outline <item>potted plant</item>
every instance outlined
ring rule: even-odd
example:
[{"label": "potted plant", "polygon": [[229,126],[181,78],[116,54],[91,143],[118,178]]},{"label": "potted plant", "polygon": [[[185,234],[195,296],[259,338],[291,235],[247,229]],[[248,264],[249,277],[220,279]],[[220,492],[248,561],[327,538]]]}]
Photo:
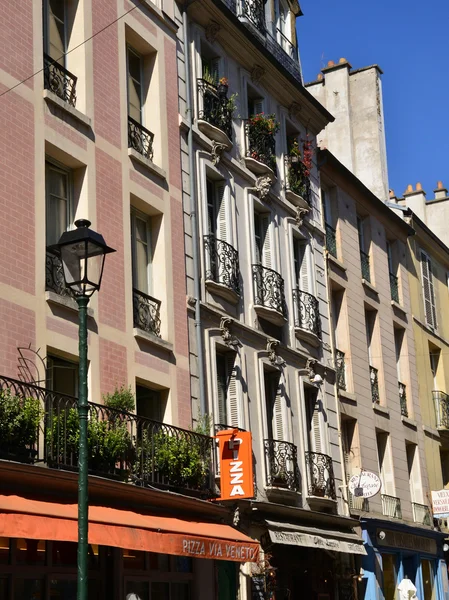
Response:
[{"label": "potted plant", "polygon": [[229,83],[228,85],[228,79],[225,77],[221,77],[218,84],[217,88],[217,92],[220,97],[224,97],[227,96]]},{"label": "potted plant", "polygon": [[43,417],[43,411],[39,398],[17,396],[10,390],[2,390],[0,393],[0,456],[7,458],[14,458],[22,462],[32,462],[37,454],[35,447],[38,439],[40,422]]},{"label": "potted plant", "polygon": [[250,117],[247,124],[249,151],[249,156],[254,159],[267,165],[274,171],[276,167],[275,144],[275,135],[279,130],[280,124],[276,119],[275,114],[265,115],[263,112]]}]

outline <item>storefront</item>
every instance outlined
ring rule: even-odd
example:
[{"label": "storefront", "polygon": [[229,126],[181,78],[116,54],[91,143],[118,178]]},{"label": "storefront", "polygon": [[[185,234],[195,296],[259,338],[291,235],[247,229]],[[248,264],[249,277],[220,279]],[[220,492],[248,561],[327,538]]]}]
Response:
[{"label": "storefront", "polygon": [[443,557],[443,546],[444,534],[430,529],[408,526],[393,522],[373,519],[362,519],[363,535],[367,552],[362,564],[364,571],[360,597],[366,600],[396,600],[398,596],[398,587],[404,579],[409,580],[417,589],[416,595],[421,600],[448,600],[449,594],[447,572],[447,567]]}]

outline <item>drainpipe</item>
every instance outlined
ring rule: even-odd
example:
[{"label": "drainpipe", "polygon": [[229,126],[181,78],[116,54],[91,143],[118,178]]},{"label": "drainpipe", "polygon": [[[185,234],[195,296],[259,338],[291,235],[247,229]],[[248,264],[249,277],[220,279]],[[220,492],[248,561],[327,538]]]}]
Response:
[{"label": "drainpipe", "polygon": [[183,27],[185,58],[186,84],[186,107],[189,128],[188,133],[188,144],[189,166],[190,182],[189,180],[190,191],[190,215],[192,234],[192,249],[194,286],[195,316],[194,323],[196,338],[198,365],[200,416],[207,415],[205,388],[204,365],[204,350],[202,333],[201,328],[201,308],[200,304],[201,290],[199,252],[198,219],[197,202],[195,184],[195,158],[193,146],[193,116],[190,59],[190,42],[188,32],[188,21],[186,7],[183,8]]}]

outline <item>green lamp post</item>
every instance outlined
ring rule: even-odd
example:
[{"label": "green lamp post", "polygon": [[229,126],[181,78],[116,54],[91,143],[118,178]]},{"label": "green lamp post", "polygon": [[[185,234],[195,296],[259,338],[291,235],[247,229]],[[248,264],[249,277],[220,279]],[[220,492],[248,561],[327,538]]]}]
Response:
[{"label": "green lamp post", "polygon": [[88,449],[87,438],[88,410],[87,361],[87,308],[91,295],[100,288],[106,254],[116,251],[107,246],[104,239],[101,235],[90,229],[91,222],[83,219],[75,221],[76,230],[64,232],[56,245],[52,246],[48,250],[61,258],[66,286],[73,292],[79,307],[79,396],[78,403],[79,425],[79,465],[78,488],[78,543],[77,566],[77,600],[87,600],[88,596]]}]

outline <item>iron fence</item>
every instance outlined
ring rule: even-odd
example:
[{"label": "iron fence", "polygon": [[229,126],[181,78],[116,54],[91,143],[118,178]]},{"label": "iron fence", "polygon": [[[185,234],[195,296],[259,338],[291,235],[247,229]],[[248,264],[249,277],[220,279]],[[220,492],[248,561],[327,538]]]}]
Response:
[{"label": "iron fence", "polygon": [[361,267],[362,274],[362,278],[368,282],[371,282],[370,265],[370,260],[369,256],[366,252],[360,251]]},{"label": "iron fence", "polygon": [[330,225],[327,223],[325,224],[326,238],[326,249],[330,255],[337,259],[337,247],[336,230]]},{"label": "iron fence", "polygon": [[205,249],[207,254],[206,269],[206,280],[210,280],[221,284],[234,291],[235,293],[240,294],[240,282],[239,259],[238,251],[233,248],[233,246],[226,242],[218,239],[212,234],[204,236]]},{"label": "iron fence", "polygon": [[308,475],[308,494],[311,496],[321,497],[336,500],[336,492],[332,459],[330,456],[321,453],[311,452],[306,452],[305,457]]},{"label": "iron fence", "polygon": [[58,96],[62,100],[75,107],[76,103],[76,89],[77,77],[71,73],[63,66],[54,60],[48,55],[44,53],[44,88],[49,90]]},{"label": "iron fence", "polygon": [[337,388],[340,390],[346,390],[346,373],[345,358],[345,354],[343,351],[336,349],[336,376]]},{"label": "iron fence", "polygon": [[371,388],[372,402],[378,404],[380,401],[379,380],[378,375],[378,369],[370,365],[370,376]]},{"label": "iron fence", "polygon": [[53,254],[47,251],[46,254],[46,281],[45,283],[47,291],[51,291],[63,297],[74,297],[73,292],[66,285],[63,270],[63,266],[60,257]]},{"label": "iron fence", "polygon": [[414,522],[424,525],[431,526],[433,525],[433,519],[431,511],[429,506],[413,502],[412,503]]},{"label": "iron fence", "polygon": [[432,393],[434,404],[435,404],[436,420],[437,427],[442,428],[449,429],[449,395],[443,392],[435,389]]},{"label": "iron fence", "polygon": [[246,156],[253,158],[269,167],[276,173],[276,147],[275,138],[272,132],[265,130],[250,119],[245,121],[246,141]]},{"label": "iron fence", "polygon": [[266,0],[242,0],[241,5],[241,16],[249,20],[256,28],[263,36],[266,32],[266,28],[265,9]]},{"label": "iron fence", "polygon": [[392,273],[390,271],[389,275],[390,281],[391,299],[396,302],[399,303],[399,290],[398,277]]},{"label": "iron fence", "polygon": [[406,396],[406,385],[400,382],[398,382],[398,390],[400,405],[401,415],[408,418],[407,394]]}]

